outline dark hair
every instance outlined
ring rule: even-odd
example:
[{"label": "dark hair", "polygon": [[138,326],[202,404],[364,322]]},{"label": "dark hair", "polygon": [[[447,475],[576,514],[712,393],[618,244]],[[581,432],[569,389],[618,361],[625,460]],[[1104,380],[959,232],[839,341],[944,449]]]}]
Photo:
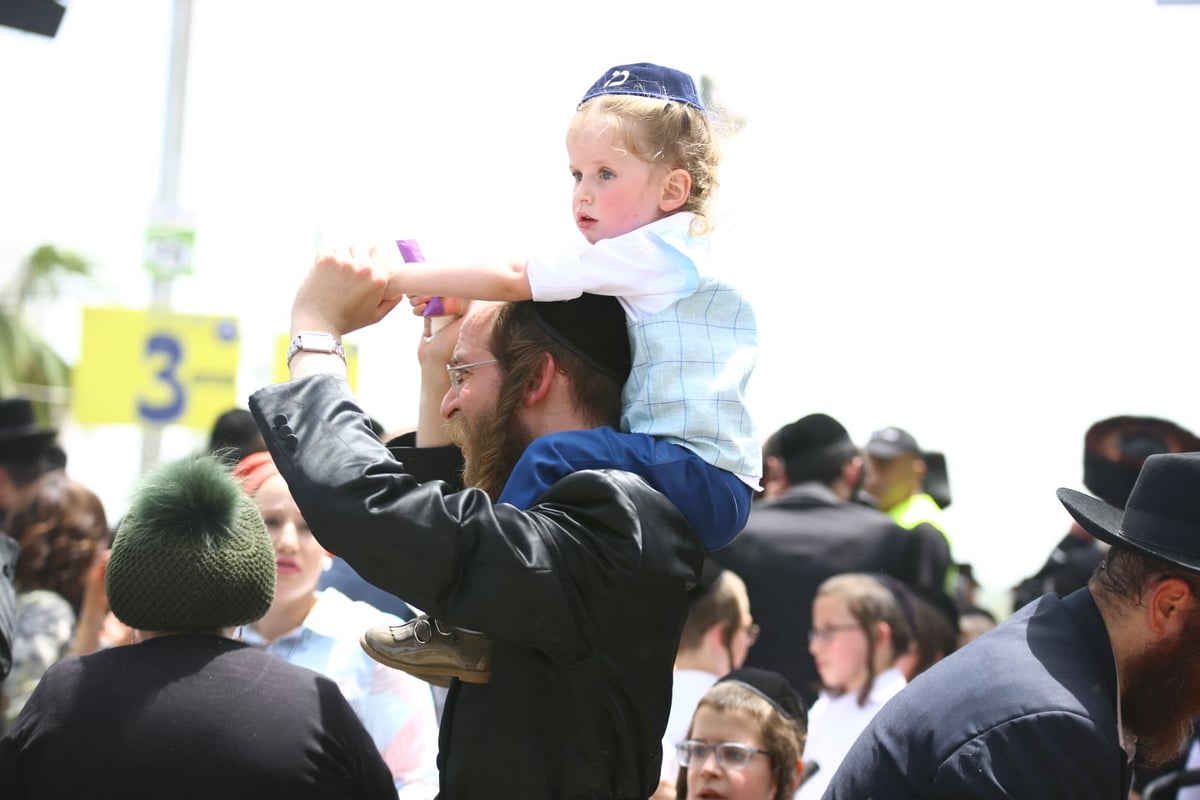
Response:
[{"label": "dark hair", "polygon": [[595,425],[619,426],[622,383],[598,370],[550,334],[539,320],[533,303],[507,303],[498,311],[492,330],[491,350],[498,360],[508,379],[497,405],[497,414],[512,414],[523,395],[535,386],[546,353],[553,357],[557,369],[569,379],[573,407]]},{"label": "dark hair", "polygon": [[828,414],[813,413],[782,427],[769,437],[764,446],[765,454],[777,458],[783,464],[788,481],[793,484],[814,481],[828,485],[833,483],[841,474],[845,466],[858,454],[858,450],[842,425]]},{"label": "dark hair", "polygon": [[44,589],[56,592],[70,603],[78,616],[82,600],[88,571],[98,550],[104,547],[110,535],[102,502],[91,490],[58,470],[44,475],[24,490],[7,523],[9,534],[19,543],[20,549],[14,582],[19,592]]},{"label": "dark hair", "polygon": [[1200,597],[1200,576],[1157,558],[1118,544],[1112,544],[1109,549],[1106,558],[1095,569],[1088,585],[1093,592],[1111,599],[1130,601],[1137,606],[1141,604],[1145,590],[1156,581],[1168,577],[1178,578],[1188,584],[1193,594]]},{"label": "dark hair", "polygon": [[734,635],[742,624],[742,607],[749,604],[747,590],[741,578],[730,570],[722,570],[710,589],[689,603],[688,613],[680,639],[679,648],[693,648],[699,645],[706,631],[715,623],[720,624],[722,632],[722,639],[727,648],[731,646]]},{"label": "dark hair", "polygon": [[827,485],[833,483],[841,474],[845,466],[859,453],[853,442],[845,442],[833,446],[820,452],[807,454],[784,460],[785,473],[792,484],[810,481],[816,481]]},{"label": "dark hair", "polygon": [[233,408],[219,415],[212,428],[208,449],[209,453],[228,466],[232,467],[248,454],[268,449],[250,411],[238,408]]},{"label": "dark hair", "polygon": [[923,587],[917,587],[912,596],[916,622],[913,638],[917,646],[917,660],[910,680],[936,663],[957,649],[959,636],[957,611],[951,600],[947,608],[947,603],[937,601],[927,593],[922,593]]}]

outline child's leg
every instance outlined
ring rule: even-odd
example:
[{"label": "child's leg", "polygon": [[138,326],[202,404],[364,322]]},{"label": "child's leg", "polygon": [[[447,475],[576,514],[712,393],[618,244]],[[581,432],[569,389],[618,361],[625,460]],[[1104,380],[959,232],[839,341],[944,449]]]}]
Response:
[{"label": "child's leg", "polygon": [[[607,427],[592,430],[563,432],[540,437],[528,447],[514,469],[499,499],[523,509],[534,505],[542,493],[559,480],[578,470],[616,468],[636,473],[664,495],[680,510],[709,552],[729,544],[746,524],[752,489],[733,474],[710,465],[686,448],[643,434],[624,434]],[[378,626],[363,633],[361,647],[376,660],[441,686],[451,676],[480,684],[489,680],[491,639],[477,632],[445,627],[425,614],[401,626]]]},{"label": "child's leg", "polygon": [[638,474],[656,489],[666,495],[688,520],[707,550],[712,551],[729,544],[745,525],[749,512],[752,490],[735,475],[710,465],[686,448],[648,435],[620,433],[608,427],[557,433],[539,437],[527,448],[515,467],[499,499],[523,509],[535,504],[542,493],[563,477],[579,470],[617,468]]}]

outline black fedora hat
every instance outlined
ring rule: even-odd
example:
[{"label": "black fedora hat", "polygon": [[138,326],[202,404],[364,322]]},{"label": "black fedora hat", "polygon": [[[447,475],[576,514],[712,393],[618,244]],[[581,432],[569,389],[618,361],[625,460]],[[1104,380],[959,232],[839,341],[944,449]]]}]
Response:
[{"label": "black fedora hat", "polygon": [[1110,544],[1121,545],[1192,571],[1200,572],[1200,452],[1156,454],[1149,456],[1143,466],[1123,511],[1104,501],[1071,489],[1059,488],[1057,497],[1079,524],[1095,537]]},{"label": "black fedora hat", "polygon": [[0,399],[0,454],[16,450],[24,451],[35,450],[49,446],[57,436],[57,430],[42,427],[36,423],[32,405],[28,399],[20,397]]}]

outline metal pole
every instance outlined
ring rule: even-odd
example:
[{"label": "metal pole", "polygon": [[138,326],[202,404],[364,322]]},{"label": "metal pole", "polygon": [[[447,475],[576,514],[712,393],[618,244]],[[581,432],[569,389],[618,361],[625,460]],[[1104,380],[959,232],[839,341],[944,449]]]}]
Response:
[{"label": "metal pole", "polygon": [[[160,183],[157,205],[161,210],[178,208],[180,163],[181,159],[192,6],[192,0],[174,0],[172,38],[165,114]],[[159,464],[161,450],[162,424],[143,421],[142,472]],[[169,310],[172,276],[155,275],[152,284],[152,310]]]}]

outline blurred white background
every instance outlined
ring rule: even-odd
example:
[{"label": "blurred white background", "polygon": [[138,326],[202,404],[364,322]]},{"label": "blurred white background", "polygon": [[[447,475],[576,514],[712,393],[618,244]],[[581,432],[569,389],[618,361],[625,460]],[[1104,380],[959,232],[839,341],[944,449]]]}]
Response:
[{"label": "blurred white background", "polygon": [[[180,185],[180,204],[196,214],[195,274],[174,281],[170,298],[176,311],[239,315],[243,338],[238,403],[270,379],[275,337],[286,332],[292,293],[318,244],[417,237],[427,257],[521,256],[537,244],[572,237],[563,125],[585,89],[611,65],[646,59],[715,78],[723,102],[748,122],[728,146],[718,221],[725,262],[758,307],[762,347],[750,397],[764,434],[811,411],[831,413],[862,443],[876,427],[898,424],[949,459],[955,552],[994,591],[1037,569],[1068,525],[1054,488],[1081,485],[1083,431],[1097,419],[1121,413],[1160,416],[1200,429],[1194,360],[1200,204],[1200,6],[1157,5],[1151,0],[860,0],[856,2],[718,2],[612,4],[241,1],[194,3]],[[146,221],[159,187],[172,8],[170,0],[72,0],[54,39],[0,28],[0,281],[42,241],[77,250],[101,264],[99,284],[78,286],[53,307],[31,309],[65,357],[79,357],[82,305],[147,306],[152,282],[141,266]],[[405,312],[353,337],[361,351],[360,399],[388,428],[406,427],[415,419],[413,350],[420,323]],[[141,466],[138,428],[68,426],[64,432],[72,473],[98,490],[115,519]],[[164,458],[202,447],[204,434],[175,428],[163,440]]]}]

